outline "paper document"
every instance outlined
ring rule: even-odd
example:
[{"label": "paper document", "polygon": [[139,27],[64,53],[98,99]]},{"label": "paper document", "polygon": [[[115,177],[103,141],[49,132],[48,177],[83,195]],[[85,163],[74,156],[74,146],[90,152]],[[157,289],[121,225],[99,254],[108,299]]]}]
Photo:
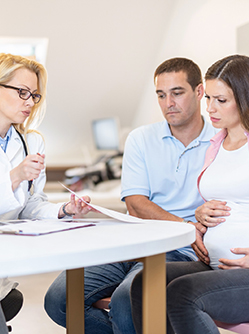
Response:
[{"label": "paper document", "polygon": [[131,222],[138,223],[142,223],[143,221],[142,219],[132,216],[118,212],[113,210],[107,209],[97,205],[95,205],[91,203],[86,202],[83,198],[79,197],[77,194],[60,182],[59,182],[63,187],[80,199],[89,206],[94,209],[101,213],[102,213],[110,217],[124,222],[128,222],[133,223]]},{"label": "paper document", "polygon": [[49,220],[29,220],[9,221],[0,221],[0,235],[3,234],[13,235],[34,236],[43,235],[53,233],[74,229],[94,226],[96,225],[90,222],[85,222],[74,220],[70,220],[53,219]]}]

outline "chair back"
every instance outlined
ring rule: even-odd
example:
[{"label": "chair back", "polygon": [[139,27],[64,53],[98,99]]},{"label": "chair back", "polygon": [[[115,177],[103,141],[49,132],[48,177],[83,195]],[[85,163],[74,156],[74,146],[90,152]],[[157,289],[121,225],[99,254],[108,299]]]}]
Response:
[{"label": "chair back", "polygon": [[232,331],[239,334],[248,334],[249,332],[249,323],[233,324],[229,324],[221,322],[215,320],[216,325],[220,328],[221,328]]}]

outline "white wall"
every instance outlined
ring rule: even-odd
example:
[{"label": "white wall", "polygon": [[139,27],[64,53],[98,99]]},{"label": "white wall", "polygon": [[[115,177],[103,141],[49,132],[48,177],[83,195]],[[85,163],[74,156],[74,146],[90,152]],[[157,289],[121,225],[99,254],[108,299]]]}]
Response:
[{"label": "white wall", "polygon": [[46,140],[47,161],[48,165],[81,163],[83,159],[83,152],[88,146],[92,149],[91,120],[95,118],[114,116],[119,116],[122,128],[134,127],[162,119],[154,91],[153,72],[160,63],[170,57],[181,56],[191,58],[199,64],[204,72],[211,63],[220,58],[236,51],[236,27],[248,22],[249,0],[90,0],[41,0],[11,0],[1,2],[0,36],[49,37],[47,64],[49,77],[47,107],[47,113],[40,128]]},{"label": "white wall", "polygon": [[1,36],[48,37],[49,41],[47,61],[47,68],[49,76],[47,108],[47,114],[39,129],[44,135],[47,145],[47,164],[64,164],[82,162],[82,148],[92,144],[91,129],[91,120],[95,118],[114,116],[119,116],[122,128],[130,126],[140,101],[145,82],[153,69],[154,59],[157,55],[167,23],[166,17],[171,5],[171,0],[69,0],[21,0],[1,1],[1,9],[0,32]]},{"label": "white wall", "polygon": [[[244,0],[177,0],[173,9],[170,14],[170,23],[165,31],[164,39],[158,53],[157,62],[155,67],[168,58],[179,56],[180,57],[186,57],[192,59],[199,65],[202,70],[203,74],[212,63],[221,58],[237,52],[237,46],[236,29],[249,21],[249,0]],[[146,86],[136,115],[134,119],[133,126],[137,126],[162,120],[161,113],[159,109],[154,91],[153,81],[150,78]],[[206,115],[204,98],[202,104],[202,113]]]}]

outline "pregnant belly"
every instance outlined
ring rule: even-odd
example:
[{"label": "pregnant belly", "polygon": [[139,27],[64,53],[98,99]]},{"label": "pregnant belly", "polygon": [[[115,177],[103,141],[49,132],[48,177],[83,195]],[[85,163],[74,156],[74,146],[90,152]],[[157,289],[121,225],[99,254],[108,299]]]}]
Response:
[{"label": "pregnant belly", "polygon": [[204,244],[208,251],[210,259],[210,266],[214,269],[218,269],[218,265],[220,264],[219,259],[222,258],[231,259],[235,259],[243,257],[245,255],[237,255],[233,254],[230,250],[231,248],[244,247],[249,247],[249,237],[248,239],[249,231],[249,223],[235,223],[229,222],[228,218],[227,221],[216,226],[208,229],[204,237]]}]

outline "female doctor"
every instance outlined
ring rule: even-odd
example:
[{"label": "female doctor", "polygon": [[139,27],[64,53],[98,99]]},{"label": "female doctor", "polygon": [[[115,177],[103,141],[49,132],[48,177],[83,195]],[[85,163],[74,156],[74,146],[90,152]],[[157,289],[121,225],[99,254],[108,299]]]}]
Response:
[{"label": "female doctor", "polygon": [[[2,195],[0,205],[0,219],[7,219],[58,218],[62,218],[67,215],[71,216],[80,217],[87,213],[91,209],[81,200],[76,200],[73,194],[69,202],[56,204],[49,203],[43,189],[46,182],[44,144],[42,136],[36,131],[30,129],[32,125],[39,124],[44,115],[45,107],[47,76],[45,68],[40,64],[35,61],[19,56],[1,53],[0,58],[0,166],[0,190]],[[0,279],[0,301],[5,300],[15,292],[16,282],[11,282],[7,279]],[[88,203],[90,198],[86,197],[84,198]]]}]

